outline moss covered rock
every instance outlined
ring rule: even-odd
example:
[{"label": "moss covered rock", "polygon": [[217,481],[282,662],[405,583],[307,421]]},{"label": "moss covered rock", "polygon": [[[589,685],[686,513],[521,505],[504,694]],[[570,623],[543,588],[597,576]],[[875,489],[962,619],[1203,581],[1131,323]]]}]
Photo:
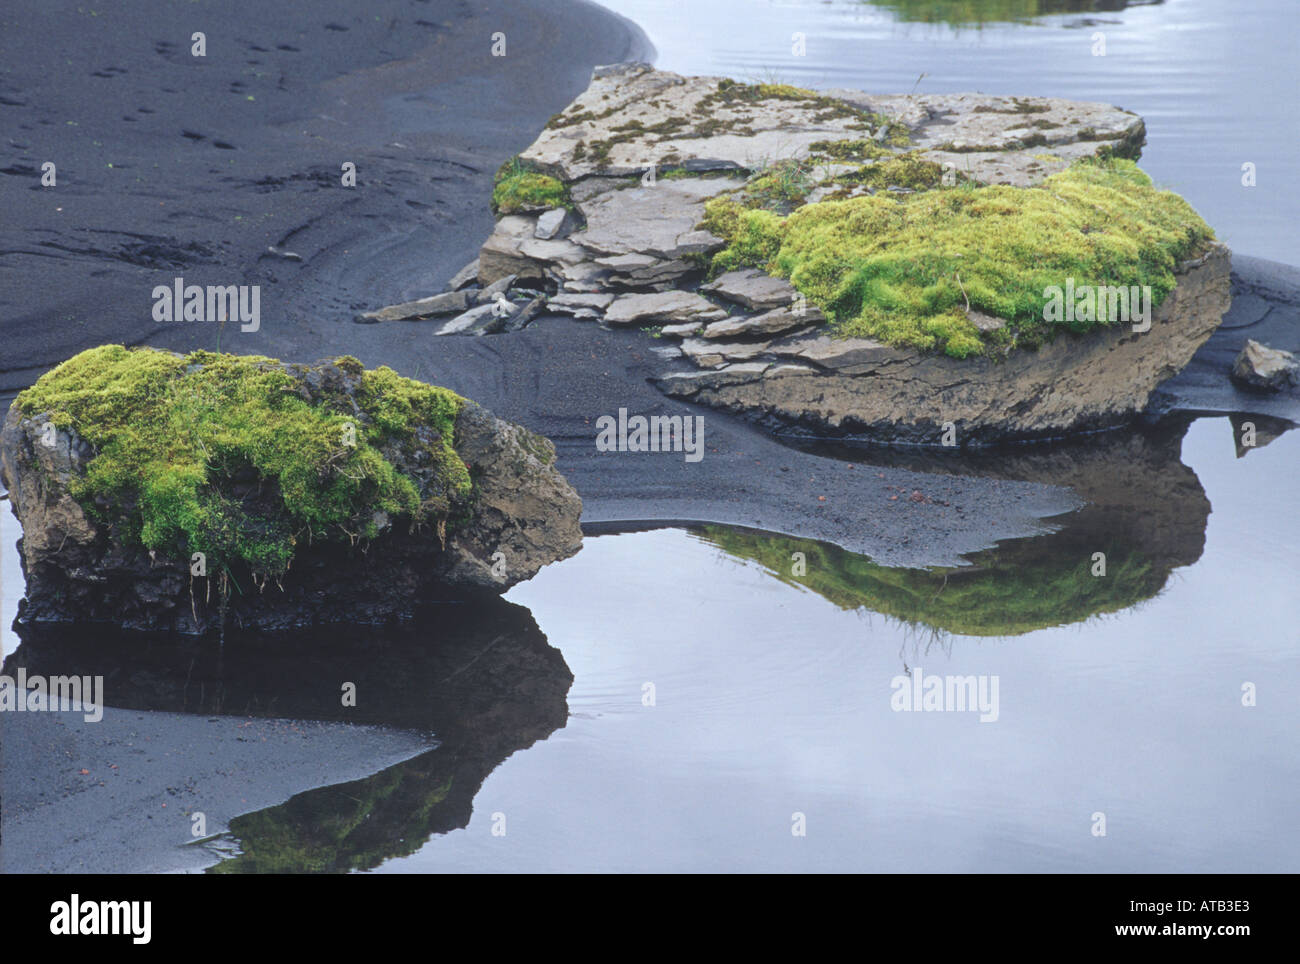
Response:
[{"label": "moss covered rock", "polygon": [[[681,345],[655,351],[663,366],[654,383],[672,395],[739,413],[773,430],[894,442],[961,445],[1051,437],[1120,424],[1143,411],[1154,388],[1186,365],[1229,308],[1228,253],[1186,200],[1157,186],[1136,166],[1147,131],[1140,116],[1112,105],[1048,98],[975,94],[885,95],[671,74],[639,63],[596,68],[588,89],[551,121],[497,182],[522,189],[541,174],[553,201],[564,190],[573,228],[555,241],[528,212],[501,216],[480,251],[478,281],[544,288],[549,311],[608,322],[628,318]],[[639,309],[650,295],[669,305],[684,292],[701,295],[727,316],[702,329]],[[748,296],[757,271],[781,297],[758,308]]]},{"label": "moss covered rock", "polygon": [[82,353],[48,373],[13,402],[0,439],[0,470],[24,529],[23,558],[29,587],[22,617],[39,620],[108,620],[136,628],[200,631],[228,620],[269,629],[341,621],[369,622],[405,613],[421,597],[501,591],[578,548],[580,500],[554,468],[554,449],[547,440],[497,419],[454,393],[343,357],[313,365],[289,364],[262,357],[102,346]]},{"label": "moss covered rock", "polygon": [[[786,279],[829,317],[835,334],[877,339],[891,345],[942,352],[956,358],[1042,343],[1064,329],[1079,334],[1118,321],[1092,312],[1046,321],[1043,291],[1070,278],[1077,287],[1148,287],[1154,308],[1173,290],[1176,265],[1205,251],[1214,234],[1182,197],[1156,188],[1133,162],[1117,158],[1081,161],[1032,188],[966,185],[937,191],[942,170],[933,163],[910,158],[870,164],[857,179],[880,188],[896,183],[917,192],[898,196],[876,195],[804,205],[785,217],[725,196],[710,202],[705,226],[731,243],[712,260],[717,272],[754,265]],[[982,332],[970,318],[972,310],[1009,323]]]}]

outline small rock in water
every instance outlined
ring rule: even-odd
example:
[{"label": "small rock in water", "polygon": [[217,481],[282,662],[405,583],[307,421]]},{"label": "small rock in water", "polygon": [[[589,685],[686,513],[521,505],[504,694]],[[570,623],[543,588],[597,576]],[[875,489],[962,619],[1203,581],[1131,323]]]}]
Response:
[{"label": "small rock in water", "polygon": [[1255,391],[1276,392],[1300,385],[1300,364],[1291,352],[1271,348],[1249,338],[1232,366],[1231,377],[1241,386]]}]

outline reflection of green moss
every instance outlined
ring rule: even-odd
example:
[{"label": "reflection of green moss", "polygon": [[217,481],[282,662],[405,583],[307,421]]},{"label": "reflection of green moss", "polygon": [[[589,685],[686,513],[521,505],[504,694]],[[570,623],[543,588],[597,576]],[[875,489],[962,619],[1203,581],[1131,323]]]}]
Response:
[{"label": "reflection of green moss", "polygon": [[873,5],[887,9],[900,20],[907,22],[946,23],[955,26],[976,25],[999,22],[1021,22],[1052,14],[1090,12],[1100,8],[1096,0],[867,0]]},{"label": "reflection of green moss", "polygon": [[[923,569],[891,568],[824,542],[718,526],[707,526],[695,531],[700,538],[735,556],[757,562],[783,582],[812,590],[843,609],[865,608],[910,623],[963,636],[1011,636],[1049,627],[1081,621],[1098,614],[1118,612],[1154,595],[1163,585],[1168,575],[1137,551],[1121,545],[1093,546],[1090,541],[1050,536],[1013,540],[974,556],[969,567]],[[1095,578],[1091,573],[1093,551],[1106,551],[1107,576]],[[792,575],[792,554],[804,553],[807,571],[797,577]]]},{"label": "reflection of green moss", "polygon": [[234,818],[229,833],[239,840],[242,853],[209,869],[213,874],[334,873],[373,868],[390,857],[405,856],[417,851],[435,830],[439,808],[450,792],[453,777],[442,775],[428,754],[379,772],[370,778],[300,794],[282,805]]},{"label": "reflection of green moss", "polygon": [[[110,345],[88,350],[50,371],[15,401],[25,415],[49,413],[57,426],[72,429],[96,450],[83,478],[72,481],[71,493],[92,515],[121,526],[127,540],[184,559],[203,551],[211,564],[228,566],[238,560],[256,574],[279,575],[287,570],[299,538],[374,536],[376,512],[419,519],[446,515],[453,502],[470,495],[469,473],[453,448],[454,423],[464,400],[449,391],[403,378],[386,367],[367,372],[355,358],[343,357],[321,368],[320,390],[312,397],[293,367],[268,358],[196,351],[187,355]],[[394,447],[419,453],[435,469],[423,490],[384,455]]]},{"label": "reflection of green moss", "polygon": [[[713,259],[714,272],[754,265],[787,280],[827,314],[836,335],[876,338],[888,343],[963,358],[1010,344],[1036,345],[1062,327],[1079,333],[1110,322],[1098,320],[1049,321],[1044,318],[1045,290],[1072,278],[1077,286],[1151,286],[1153,308],[1173,289],[1176,263],[1198,251],[1214,234],[1181,196],[1157,189],[1132,161],[1087,159],[1049,177],[1034,188],[965,185],[898,196],[879,195],[804,205],[785,217],[764,209],[747,209],[733,197],[717,197],[706,205],[705,227],[729,242]],[[907,171],[886,169],[913,164],[918,183],[939,177],[939,168],[905,156],[877,166],[884,180]],[[968,307],[1009,321],[991,334],[982,334],[967,317]]]}]

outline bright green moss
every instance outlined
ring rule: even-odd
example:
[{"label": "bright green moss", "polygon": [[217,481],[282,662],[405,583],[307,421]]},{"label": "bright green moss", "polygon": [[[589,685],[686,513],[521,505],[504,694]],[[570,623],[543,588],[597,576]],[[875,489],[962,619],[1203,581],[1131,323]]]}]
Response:
[{"label": "bright green moss", "polygon": [[[197,351],[186,356],[111,345],[88,350],[52,370],[16,399],[24,415],[49,413],[57,426],[72,429],[96,450],[82,478],[73,481],[70,492],[93,516],[116,525],[127,540],[184,560],[202,551],[210,568],[241,563],[257,575],[278,575],[286,571],[302,539],[371,537],[376,534],[375,513],[419,521],[445,517],[453,503],[470,496],[469,472],[452,447],[454,422],[464,400],[446,390],[405,379],[386,368],[365,372],[353,357],[336,359],[333,380],[326,365],[319,390],[312,396],[290,366],[260,356],[236,356]],[[397,469],[385,452],[422,467],[422,484]]]},{"label": "bright green moss", "polygon": [[[881,195],[805,205],[784,218],[764,210],[745,210],[732,198],[718,198],[708,204],[705,226],[730,242],[713,260],[715,273],[751,264],[785,278],[826,313],[836,334],[876,338],[891,344],[941,352],[960,358],[989,350],[992,344],[1033,345],[1053,336],[1060,326],[1081,333],[1107,321],[1048,322],[1044,320],[1045,289],[1073,278],[1076,286],[1151,286],[1153,308],[1173,289],[1176,264],[1200,250],[1214,234],[1182,197],[1156,189],[1131,160],[1083,160],[1032,188],[962,185],[900,196]],[[1008,320],[1007,327],[987,341],[967,318],[966,307]]]},{"label": "bright green moss", "polygon": [[557,178],[530,170],[522,164],[517,157],[503,164],[496,174],[491,201],[492,209],[496,214],[506,214],[523,211],[564,207],[570,207],[571,203],[567,187]]},{"label": "bright green moss", "polygon": [[[973,556],[971,566],[925,569],[882,566],[863,556],[824,542],[712,525],[693,530],[694,535],[734,556],[756,562],[784,583],[810,589],[846,611],[862,608],[936,631],[971,636],[1013,636],[1124,610],[1160,592],[1170,572],[1129,545],[1044,536],[1012,540]],[[1105,550],[1109,575],[1103,579],[1091,575],[1091,553],[1098,544]],[[790,575],[793,553],[802,553],[806,572],[797,577]]]},{"label": "bright green moss", "polygon": [[893,152],[870,139],[847,139],[832,141],[818,141],[809,145],[810,156],[844,162],[875,160],[892,156]]},{"label": "bright green moss", "polygon": [[803,100],[815,98],[819,96],[816,92],[805,88],[800,88],[786,83],[761,83],[756,86],[757,99],[770,99]]},{"label": "bright green moss", "polygon": [[760,207],[772,210],[784,211],[803,203],[815,182],[810,162],[793,159],[785,159],[767,165],[752,176],[743,188],[743,204],[748,207]]},{"label": "bright green moss", "polygon": [[903,22],[945,23],[955,27],[980,25],[998,22],[1025,22],[1041,16],[1071,12],[1091,12],[1100,8],[1096,0],[868,0],[874,5],[888,9],[896,17]]},{"label": "bright green moss", "polygon": [[[836,178],[834,182],[847,185],[860,184],[879,190],[885,190],[891,187],[899,187],[921,192],[941,185],[944,169],[937,163],[925,160],[913,151],[905,154],[890,155],[887,159],[863,166],[856,171],[844,174]],[[954,180],[965,180],[964,176],[954,175]]]}]

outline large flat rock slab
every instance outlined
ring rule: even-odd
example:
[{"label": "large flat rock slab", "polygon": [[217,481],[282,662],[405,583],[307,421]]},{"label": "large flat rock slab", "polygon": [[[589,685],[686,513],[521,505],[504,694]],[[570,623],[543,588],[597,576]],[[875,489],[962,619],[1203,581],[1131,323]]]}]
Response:
[{"label": "large flat rock slab", "polygon": [[792,96],[779,85],[758,85],[772,94],[719,77],[685,77],[638,63],[598,68],[588,89],[550,123],[537,140],[520,156],[522,160],[565,180],[575,181],[597,174],[639,174],[652,166],[665,167],[688,162],[697,169],[753,168],[766,159],[804,154],[811,144],[822,140],[860,138],[873,132],[859,109],[832,109],[819,97]]},{"label": "large flat rock slab", "polygon": [[722,192],[739,188],[745,182],[734,178],[683,178],[674,180],[662,179],[650,185],[605,191],[580,207],[587,223],[585,229],[571,236],[572,241],[596,255],[605,256],[640,253],[666,259],[675,259],[687,254],[704,254],[724,246],[723,240],[697,228],[703,218],[706,201]]},{"label": "large flat rock slab", "polygon": [[631,294],[617,298],[606,311],[605,320],[607,324],[627,326],[658,324],[670,325],[691,322],[705,323],[722,319],[727,316],[725,309],[720,308],[698,294],[684,291],[668,291],[657,293]]},{"label": "large flat rock slab", "polygon": [[[635,175],[654,167],[681,166],[688,169],[754,168],[774,159],[806,157],[817,142],[871,138],[901,149],[919,149],[981,183],[1033,184],[1054,171],[1049,153],[1069,162],[1102,149],[1124,157],[1136,157],[1145,138],[1145,125],[1138,114],[1108,104],[1049,98],[970,94],[874,95],[842,88],[813,94],[783,85],[743,85],[720,77],[685,77],[637,63],[598,69],[588,89],[554,119],[520,158],[568,182],[599,175]],[[881,136],[881,120],[908,129],[909,145]]]}]

